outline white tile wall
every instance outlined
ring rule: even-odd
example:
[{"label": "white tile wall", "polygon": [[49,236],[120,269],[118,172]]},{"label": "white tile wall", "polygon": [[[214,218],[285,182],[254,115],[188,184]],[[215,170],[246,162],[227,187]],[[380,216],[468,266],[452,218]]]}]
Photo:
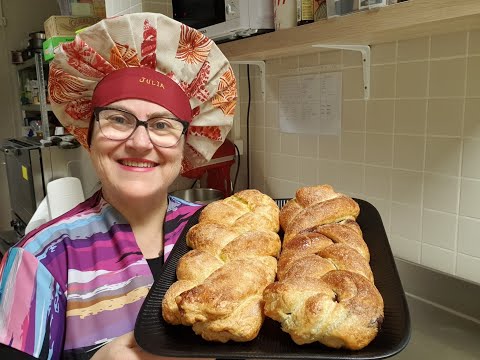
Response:
[{"label": "white tile wall", "polygon": [[394,254],[399,257],[403,259],[417,263],[420,263],[421,245],[420,241],[415,241],[411,240],[395,235],[391,235],[389,239],[391,248]]},{"label": "white tile wall", "polygon": [[409,170],[392,169],[392,200],[399,203],[417,206],[421,206],[422,192],[422,182],[423,178],[421,172],[407,171]]},{"label": "white tile wall", "polygon": [[480,220],[471,218],[464,217],[460,216],[458,220],[458,252],[464,254],[469,254],[476,257],[480,258]]},{"label": "white tile wall", "polygon": [[459,215],[480,219],[480,209],[478,205],[480,200],[480,181],[478,180],[462,179],[461,184],[460,206]]},{"label": "white tile wall", "polygon": [[394,138],[393,163],[394,168],[420,171],[423,169],[425,156],[425,140],[423,136],[409,135],[395,135]]},{"label": "white tile wall", "polygon": [[456,121],[452,121],[452,119],[461,119],[463,115],[465,99],[461,98],[455,99],[457,98],[448,99],[443,98],[441,99],[431,99],[428,101],[427,118],[427,135],[450,136],[461,136],[462,129]]},{"label": "white tile wall", "polygon": [[465,56],[467,49],[467,32],[458,32],[456,33],[450,33],[437,36],[433,37],[431,43],[431,51],[430,58],[438,58],[458,56]]},{"label": "white tile wall", "polygon": [[[338,190],[371,202],[380,212],[395,256],[480,283],[480,165],[480,31],[446,34],[372,46],[371,97],[367,102],[363,98],[361,58],[356,52],[332,51],[267,60],[267,109],[263,126],[256,123],[255,128],[259,135],[252,136],[252,149],[260,149],[265,161],[256,163],[259,167],[265,164],[264,177],[252,179],[250,186],[262,188],[272,196],[291,197],[299,186],[329,183]],[[281,134],[278,124],[278,79],[284,76],[301,73],[316,73],[334,70],[343,71],[343,87],[342,132],[337,136],[323,136]],[[241,101],[246,102],[245,77],[240,88]],[[252,168],[252,173],[260,172],[260,168]],[[254,97],[253,102],[261,102],[260,98]],[[258,127],[266,129],[262,135]],[[252,93],[259,92],[253,85]],[[255,118],[255,111],[250,115]]]},{"label": "white tile wall", "polygon": [[457,215],[426,209],[424,209],[423,215],[422,238],[422,242],[431,245],[443,248],[449,250],[455,250],[456,246],[455,238],[457,227]]},{"label": "white tile wall", "polygon": [[480,30],[476,30],[469,33],[469,44],[468,51],[470,55],[480,55]]},{"label": "white tile wall", "polygon": [[453,274],[455,267],[455,254],[453,251],[447,250],[436,246],[432,246],[424,243],[422,244],[421,259],[421,263],[426,266],[446,273]]},{"label": "white tile wall", "polygon": [[480,259],[477,257],[470,256],[462,254],[458,254],[457,257],[455,274],[459,276],[473,281],[480,284],[480,271],[478,270],[480,267]]},{"label": "white tile wall", "polygon": [[457,213],[458,205],[458,191],[460,183],[458,177],[448,176],[428,173],[424,173],[424,189],[423,200],[425,208],[452,213]]},{"label": "white tile wall", "polygon": [[465,138],[473,137],[474,138],[480,138],[480,98],[467,98],[465,104],[465,117],[464,121],[463,134]]},{"label": "white tile wall", "polygon": [[394,116],[395,104],[393,100],[373,100],[368,102],[367,111],[366,131],[373,132],[392,133],[394,125]]}]

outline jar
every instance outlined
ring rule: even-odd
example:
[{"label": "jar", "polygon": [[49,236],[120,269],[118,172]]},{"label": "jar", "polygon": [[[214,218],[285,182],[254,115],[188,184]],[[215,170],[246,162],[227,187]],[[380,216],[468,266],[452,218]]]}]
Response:
[{"label": "jar", "polygon": [[314,21],[314,3],[313,5],[314,0],[297,0],[297,26],[306,24],[310,23]]}]

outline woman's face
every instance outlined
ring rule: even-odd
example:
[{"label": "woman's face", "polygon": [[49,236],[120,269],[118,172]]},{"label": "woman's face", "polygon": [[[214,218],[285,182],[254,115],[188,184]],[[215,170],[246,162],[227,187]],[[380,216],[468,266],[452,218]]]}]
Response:
[{"label": "woman's face", "polygon": [[[184,135],[175,146],[167,148],[158,147],[152,143],[144,126],[139,126],[128,140],[118,141],[107,139],[99,129],[99,123],[95,121],[90,151],[92,161],[105,192],[112,196],[120,195],[129,198],[144,198],[161,193],[167,192],[168,188],[180,173],[184,146]],[[147,101],[136,99],[129,99],[111,103],[108,107],[125,110],[133,114],[140,120],[146,120],[157,116],[175,117],[162,106]]]}]

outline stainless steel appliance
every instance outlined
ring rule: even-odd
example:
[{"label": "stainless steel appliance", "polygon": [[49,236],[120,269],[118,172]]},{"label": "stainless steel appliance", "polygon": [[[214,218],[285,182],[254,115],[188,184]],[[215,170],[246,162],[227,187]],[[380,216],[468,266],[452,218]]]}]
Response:
[{"label": "stainless steel appliance", "polygon": [[4,140],[0,148],[5,155],[5,159],[12,217],[11,224],[15,231],[21,236],[23,236],[25,227],[32,217],[39,204],[46,195],[46,185],[43,172],[43,163],[41,147],[39,140],[31,138],[11,138]]},{"label": "stainless steel appliance", "polygon": [[[90,162],[87,152],[80,146],[76,148],[63,148],[59,146],[43,146],[38,138],[20,137],[22,138],[10,138],[2,140],[0,144],[0,151],[4,153],[10,200],[10,206],[12,219],[11,224],[18,236],[23,237],[25,228],[45,196],[47,184],[53,180],[68,176],[76,177],[81,180],[84,192],[88,197],[96,184],[97,179]],[[5,239],[0,233],[0,239]]]}]

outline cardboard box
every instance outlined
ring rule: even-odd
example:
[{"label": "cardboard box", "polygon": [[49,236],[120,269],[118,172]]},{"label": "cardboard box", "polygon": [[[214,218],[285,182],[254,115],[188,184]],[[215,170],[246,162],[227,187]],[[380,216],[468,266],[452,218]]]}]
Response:
[{"label": "cardboard box", "polygon": [[76,31],[84,28],[94,24],[101,20],[101,19],[97,17],[85,16],[50,16],[44,23],[44,27],[46,38],[62,36],[64,37],[69,36],[75,36]]},{"label": "cardboard box", "polygon": [[59,36],[54,36],[56,37],[51,37],[44,41],[43,44],[43,48],[44,58],[47,62],[53,59],[54,58],[54,54],[55,48],[57,48],[59,44],[66,42],[72,41],[76,37],[72,36],[63,37]]}]

